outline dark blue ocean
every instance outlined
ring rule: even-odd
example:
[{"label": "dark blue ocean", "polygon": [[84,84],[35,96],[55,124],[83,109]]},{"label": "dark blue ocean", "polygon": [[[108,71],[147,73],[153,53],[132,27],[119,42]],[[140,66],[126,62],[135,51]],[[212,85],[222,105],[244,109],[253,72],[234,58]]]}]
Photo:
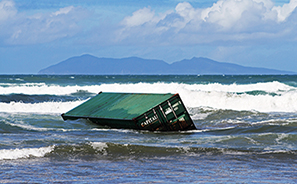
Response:
[{"label": "dark blue ocean", "polygon": [[[144,76],[126,75],[104,76],[74,75],[0,75],[0,183],[297,183],[297,75],[264,75],[214,76],[158,75]],[[101,91],[106,92],[163,93],[179,93],[193,120],[198,130],[179,132],[153,132],[124,129],[109,129],[84,120],[70,121],[64,122],[60,115],[75,107]]]}]

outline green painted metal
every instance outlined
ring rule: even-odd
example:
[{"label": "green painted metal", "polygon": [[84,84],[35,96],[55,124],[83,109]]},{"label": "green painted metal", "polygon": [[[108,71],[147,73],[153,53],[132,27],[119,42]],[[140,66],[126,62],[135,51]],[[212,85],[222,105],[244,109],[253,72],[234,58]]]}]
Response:
[{"label": "green painted metal", "polygon": [[178,94],[151,94],[143,93],[145,94],[137,93],[99,93],[99,94],[82,104],[62,115],[64,120],[71,119],[77,119],[81,118],[88,119],[98,124],[116,128],[124,128],[146,130],[162,130],[166,131],[175,130],[181,130],[196,129],[191,119]]}]

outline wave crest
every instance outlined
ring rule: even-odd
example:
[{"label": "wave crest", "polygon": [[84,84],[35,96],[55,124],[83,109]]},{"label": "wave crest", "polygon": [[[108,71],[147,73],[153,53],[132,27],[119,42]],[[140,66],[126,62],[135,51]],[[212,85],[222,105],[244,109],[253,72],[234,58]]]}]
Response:
[{"label": "wave crest", "polygon": [[6,149],[0,150],[0,160],[13,160],[22,158],[37,157],[43,157],[48,153],[49,153],[54,150],[54,147],[56,146],[47,146],[49,147],[33,148],[26,148],[18,149],[20,148],[12,149]]},{"label": "wave crest", "polygon": [[19,94],[23,93],[28,95],[39,94],[55,95],[55,102],[43,101],[41,100],[37,103],[30,103],[14,102],[6,103],[0,102],[0,111],[5,112],[27,112],[50,113],[62,113],[67,111],[84,102],[83,100],[57,102],[57,98],[66,98],[67,96],[80,95],[84,95],[84,99],[92,96],[100,91],[109,92],[143,93],[179,93],[186,106],[191,108],[198,107],[220,109],[243,110],[265,112],[297,112],[297,105],[295,102],[297,99],[297,88],[278,82],[273,82],[250,84],[220,84],[218,83],[202,84],[168,83],[160,82],[153,83],[118,83],[83,86],[66,86],[39,84],[22,85],[18,86],[0,87],[1,94]]}]

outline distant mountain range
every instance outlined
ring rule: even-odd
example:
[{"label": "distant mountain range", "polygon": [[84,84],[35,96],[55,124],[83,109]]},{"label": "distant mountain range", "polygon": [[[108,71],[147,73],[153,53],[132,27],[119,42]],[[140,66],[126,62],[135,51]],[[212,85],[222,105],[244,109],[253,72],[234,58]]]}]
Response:
[{"label": "distant mountain range", "polygon": [[251,67],[247,67],[235,64],[220,62],[215,61],[210,59],[201,57],[197,58],[187,59],[169,64],[164,61],[160,60],[148,59],[144,59],[136,57],[131,57],[119,59],[109,58],[99,58],[88,54],[84,55],[70,58],[55,65],[53,65],[39,71],[39,74],[94,74],[98,75],[117,74],[138,74],[142,75],[146,74],[150,75],[155,74],[175,74],[179,75],[184,74],[190,75],[191,74],[203,74],[218,75],[222,74],[231,75],[254,74],[294,74],[294,72],[285,71],[263,68]]}]

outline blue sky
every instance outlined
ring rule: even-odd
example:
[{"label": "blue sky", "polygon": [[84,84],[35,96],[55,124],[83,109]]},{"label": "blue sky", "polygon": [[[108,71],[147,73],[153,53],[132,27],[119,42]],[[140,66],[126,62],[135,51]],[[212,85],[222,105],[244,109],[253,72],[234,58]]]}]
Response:
[{"label": "blue sky", "polygon": [[160,59],[170,63],[184,59],[189,59],[193,57],[205,57],[219,61],[239,64],[246,66],[263,67],[297,72],[297,0],[191,0],[187,1],[171,0],[111,0],[107,1],[93,0],[0,0],[0,74],[36,74],[39,70],[74,56],[85,54],[91,54],[98,57],[107,57],[118,58],[134,56],[150,59]]}]

